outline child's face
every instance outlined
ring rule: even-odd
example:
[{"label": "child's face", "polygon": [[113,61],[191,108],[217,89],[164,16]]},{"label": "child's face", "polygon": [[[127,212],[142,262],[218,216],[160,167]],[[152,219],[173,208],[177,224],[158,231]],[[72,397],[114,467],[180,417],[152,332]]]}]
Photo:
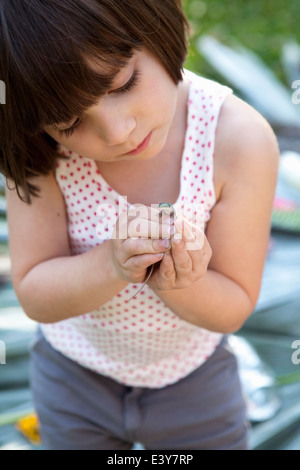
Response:
[{"label": "child's face", "polygon": [[[79,120],[76,115],[71,122],[57,124],[58,130],[51,126],[45,127],[45,131],[59,143],[71,150],[86,157],[99,161],[111,162],[123,160],[131,160],[152,158],[162,150],[166,142],[170,128],[174,118],[177,102],[178,88],[154,56],[144,50],[136,51],[125,68],[121,69],[115,78],[110,91],[99,99],[98,104],[88,109]],[[74,124],[73,132],[62,133],[61,130],[68,130]]]}]

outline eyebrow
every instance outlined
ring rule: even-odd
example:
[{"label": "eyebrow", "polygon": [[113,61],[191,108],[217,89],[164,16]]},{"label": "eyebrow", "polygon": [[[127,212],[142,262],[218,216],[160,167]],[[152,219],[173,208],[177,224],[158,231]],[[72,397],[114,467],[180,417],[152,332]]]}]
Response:
[{"label": "eyebrow", "polygon": [[[82,116],[77,116],[77,117],[72,120],[71,120],[68,122],[61,123],[63,122],[51,124],[52,127],[56,130],[65,130],[73,126],[79,117],[80,119],[81,117]],[[58,126],[63,126],[64,124],[64,127],[62,128]]]}]

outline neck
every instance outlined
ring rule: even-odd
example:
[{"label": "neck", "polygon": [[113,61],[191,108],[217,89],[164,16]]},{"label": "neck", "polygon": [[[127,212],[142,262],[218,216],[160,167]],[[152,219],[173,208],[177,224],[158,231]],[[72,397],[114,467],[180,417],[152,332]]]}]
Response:
[{"label": "neck", "polygon": [[169,132],[166,144],[162,152],[166,157],[172,159],[173,155],[179,152],[182,154],[184,146],[187,123],[187,112],[188,108],[187,105],[188,101],[189,85],[188,81],[184,80],[178,84],[178,98],[175,115],[171,126]]}]

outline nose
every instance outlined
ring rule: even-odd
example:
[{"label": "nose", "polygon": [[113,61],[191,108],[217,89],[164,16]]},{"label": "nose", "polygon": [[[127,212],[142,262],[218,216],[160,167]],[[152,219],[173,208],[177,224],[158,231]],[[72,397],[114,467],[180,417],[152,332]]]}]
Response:
[{"label": "nose", "polygon": [[132,133],[136,127],[136,119],[128,106],[121,106],[111,102],[106,105],[100,104],[95,111],[93,118],[95,127],[97,132],[105,142],[106,144],[111,146],[125,144],[130,138]]}]

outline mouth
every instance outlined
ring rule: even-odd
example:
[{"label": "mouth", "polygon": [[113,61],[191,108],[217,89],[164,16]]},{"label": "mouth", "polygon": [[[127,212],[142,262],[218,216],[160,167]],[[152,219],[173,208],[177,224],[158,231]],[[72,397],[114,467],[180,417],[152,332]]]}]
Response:
[{"label": "mouth", "polygon": [[151,131],[144,140],[140,143],[138,147],[126,153],[125,155],[137,155],[143,151],[147,148],[150,142],[152,134],[152,131]]}]

